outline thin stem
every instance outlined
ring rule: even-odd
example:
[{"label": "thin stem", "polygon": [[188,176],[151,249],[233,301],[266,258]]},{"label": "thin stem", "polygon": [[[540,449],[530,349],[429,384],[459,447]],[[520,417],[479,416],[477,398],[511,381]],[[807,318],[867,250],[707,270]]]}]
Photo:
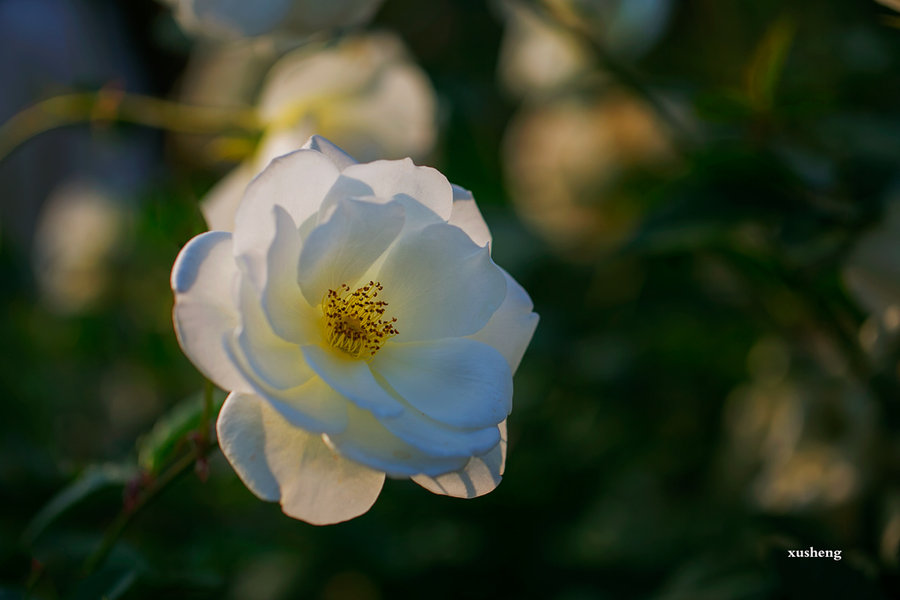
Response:
[{"label": "thin stem", "polygon": [[201,425],[201,439],[204,446],[208,446],[211,441],[211,428],[210,423],[213,411],[213,404],[214,384],[206,378],[204,387],[202,420]]},{"label": "thin stem", "polygon": [[113,548],[121,535],[136,515],[151,501],[170,485],[191,469],[197,461],[207,456],[216,446],[210,442],[205,444],[196,444],[190,452],[179,459],[154,480],[152,484],[141,493],[133,504],[124,508],[119,514],[107,530],[99,547],[85,561],[83,570],[84,575],[88,575],[94,571],[101,565]]},{"label": "thin stem", "polygon": [[185,133],[218,133],[230,129],[240,129],[256,133],[260,128],[256,114],[250,109],[243,109],[191,106],[147,96],[126,93],[118,90],[104,89],[96,92],[66,94],[41,101],[26,108],[12,117],[0,127],[0,161],[22,143],[39,134],[55,128],[79,123],[119,121]]}]

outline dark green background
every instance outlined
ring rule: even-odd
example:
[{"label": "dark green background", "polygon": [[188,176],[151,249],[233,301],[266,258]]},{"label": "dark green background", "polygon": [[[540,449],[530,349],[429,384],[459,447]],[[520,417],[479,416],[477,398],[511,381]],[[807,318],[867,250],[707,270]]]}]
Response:
[{"label": "dark green background", "polygon": [[[434,166],[475,194],[495,235],[494,257],[529,290],[542,321],[516,377],[506,477],[496,492],[471,501],[435,496],[407,481],[388,481],[373,509],[349,523],[319,528],[284,517],[277,505],[258,502],[217,454],[205,483],[191,473],[169,488],[133,522],[103,568],[86,580],[77,568],[122,506],[122,485],[106,485],[59,516],[35,541],[22,538],[26,525],[53,496],[94,463],[135,463],[135,440],[171,407],[202,389],[202,379],[180,351],[171,327],[170,267],[180,247],[203,228],[196,201],[220,176],[171,161],[163,135],[127,125],[113,125],[95,136],[146,136],[156,157],[136,203],[137,216],[114,263],[115,283],[94,309],[78,316],[60,317],[40,304],[26,244],[0,228],[0,599],[21,597],[31,573],[35,598],[412,598],[707,599],[730,598],[891,598],[900,594],[897,539],[885,546],[886,527],[899,497],[897,343],[876,359],[860,349],[856,333],[867,316],[841,280],[842,263],[859,236],[880,222],[900,171],[900,33],[885,20],[891,11],[865,0],[688,1],[677,3],[663,38],[640,61],[617,61],[653,90],[681,99],[692,134],[679,140],[679,167],[623,174],[612,189],[643,217],[623,245],[573,257],[557,254],[515,217],[504,183],[500,140],[518,103],[497,84],[496,59],[503,28],[496,11],[475,0],[388,0],[372,25],[400,33],[439,91],[444,117]],[[861,483],[849,499],[784,511],[762,508],[752,492],[759,465],[738,463],[726,415],[729,396],[753,379],[747,357],[761,340],[773,340],[790,355],[790,377],[807,392],[813,415],[849,385],[864,391],[825,419],[820,443],[840,447],[855,404],[874,414],[855,468]],[[107,13],[144,76],[143,91],[165,97],[181,71],[190,47],[162,7],[151,1],[95,2],[86,3]],[[779,19],[795,29],[768,107],[755,106],[746,92],[745,74],[763,39]],[[153,411],[125,424],[112,420],[100,398],[114,373],[126,373],[154,391]],[[844,559],[787,559],[787,548],[842,549]],[[836,350],[848,367],[837,374],[819,359],[822,345]],[[81,89],[97,89],[107,81],[87,81]],[[816,169],[797,168],[798,154]]]}]

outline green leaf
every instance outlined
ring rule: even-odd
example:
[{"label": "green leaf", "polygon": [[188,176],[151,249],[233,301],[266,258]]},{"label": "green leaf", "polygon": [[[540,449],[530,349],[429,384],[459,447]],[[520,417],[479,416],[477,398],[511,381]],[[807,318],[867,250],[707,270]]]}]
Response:
[{"label": "green leaf", "polygon": [[[138,464],[144,470],[155,472],[163,465],[178,451],[188,434],[201,428],[204,415],[204,394],[200,392],[189,397],[180,402],[158,420],[151,431],[138,441]],[[224,401],[225,393],[215,389],[212,396],[212,409],[209,416],[210,421],[214,422],[216,416]]]},{"label": "green leaf", "polygon": [[101,489],[111,486],[123,485],[135,477],[138,473],[136,466],[131,464],[104,464],[88,466],[73,482],[66,486],[45,505],[30,522],[23,535],[23,541],[30,546],[44,530],[62,514],[88,496]]}]

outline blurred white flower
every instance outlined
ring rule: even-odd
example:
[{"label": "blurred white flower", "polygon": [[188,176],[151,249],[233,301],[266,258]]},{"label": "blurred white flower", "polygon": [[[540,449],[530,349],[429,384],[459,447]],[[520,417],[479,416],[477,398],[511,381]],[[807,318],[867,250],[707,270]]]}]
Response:
[{"label": "blurred white flower", "polygon": [[508,1],[501,4],[506,20],[506,28],[502,42],[499,60],[499,75],[506,88],[518,95],[533,93],[549,92],[569,84],[581,81],[596,69],[589,45],[564,27],[540,17],[534,10],[518,2]]},{"label": "blurred white flower", "polygon": [[589,251],[621,241],[632,229],[641,213],[629,197],[617,198],[611,192],[620,174],[636,168],[650,169],[671,163],[673,155],[666,131],[652,110],[630,95],[613,90],[593,100],[565,97],[545,104],[522,109],[514,118],[504,139],[504,159],[507,182],[517,211],[524,221],[558,250],[575,258],[591,256]]},{"label": "blurred white flower", "polygon": [[888,205],[883,221],[861,237],[845,262],[843,270],[844,280],[851,292],[865,309],[869,311],[877,321],[878,329],[894,334],[900,329],[900,246],[897,241],[900,230],[900,200],[893,200]]},{"label": "blurred white flower", "polygon": [[646,51],[659,37],[668,21],[671,5],[669,0],[545,0],[546,14],[519,0],[498,0],[500,11],[505,19],[506,29],[502,43],[499,64],[500,77],[505,86],[514,93],[521,95],[548,93],[573,84],[584,85],[586,78],[603,78],[590,43],[579,31],[586,30],[593,33],[609,51],[618,56],[634,57]]},{"label": "blurred white flower", "polygon": [[258,113],[265,130],[256,153],[213,188],[201,206],[211,230],[232,230],[235,210],[248,183],[271,159],[299,148],[308,137],[316,132],[333,139],[352,154],[366,160],[378,157],[398,158],[404,156],[421,157],[432,148],[435,138],[435,94],[424,72],[411,61],[399,39],[390,34],[373,34],[348,38],[333,46],[304,48],[287,55],[274,65],[264,83],[257,106]]},{"label": "blurred white flower", "polygon": [[163,0],[172,6],[177,21],[184,30],[194,34],[217,38],[230,38],[249,37],[274,33],[292,36],[306,36],[317,32],[359,25],[369,20],[384,0],[329,0],[325,2],[317,0],[259,0],[252,2],[241,0]]},{"label": "blurred white flower", "polygon": [[733,390],[726,406],[725,421],[728,444],[724,456],[723,467],[728,477],[741,486],[750,483],[746,491],[751,502],[772,512],[788,512],[817,507],[831,507],[847,502],[859,492],[868,474],[866,466],[874,435],[876,413],[871,399],[861,387],[843,374],[824,376],[816,371],[804,371],[799,367],[791,368],[789,348],[776,340],[765,339],[752,348],[749,359],[753,379]]},{"label": "blurred white flower", "polygon": [[499,483],[505,459],[505,419],[511,408],[512,378],[539,319],[526,292],[490,259],[490,234],[470,193],[449,183],[437,170],[416,166],[409,160],[358,163],[324,138],[314,137],[300,150],[274,160],[248,187],[236,215],[234,233],[211,231],[195,237],[181,250],[173,269],[174,321],[181,347],[197,367],[220,387],[230,391],[216,424],[221,448],[246,485],[263,500],[280,501],[286,514],[316,524],[336,523],[366,512],[379,494],[385,475],[410,478],[435,493],[469,498],[489,492]]},{"label": "blurred white flower", "polygon": [[35,237],[33,255],[36,279],[43,298],[50,308],[61,313],[75,313],[90,307],[108,288],[110,277],[109,268],[114,251],[124,232],[125,216],[123,209],[99,186],[83,182],[70,182],[60,186],[51,194],[42,210]]}]

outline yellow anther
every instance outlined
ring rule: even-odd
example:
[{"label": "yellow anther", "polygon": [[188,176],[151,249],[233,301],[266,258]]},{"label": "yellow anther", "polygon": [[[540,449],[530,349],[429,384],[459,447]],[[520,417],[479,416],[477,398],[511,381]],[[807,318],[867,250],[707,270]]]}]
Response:
[{"label": "yellow anther", "polygon": [[351,293],[348,285],[342,283],[337,290],[329,289],[322,301],[322,307],[325,323],[325,338],[330,345],[355,358],[371,359],[388,339],[399,333],[394,325],[398,319],[384,317],[386,302],[376,299],[384,287],[378,282],[371,281]]}]

